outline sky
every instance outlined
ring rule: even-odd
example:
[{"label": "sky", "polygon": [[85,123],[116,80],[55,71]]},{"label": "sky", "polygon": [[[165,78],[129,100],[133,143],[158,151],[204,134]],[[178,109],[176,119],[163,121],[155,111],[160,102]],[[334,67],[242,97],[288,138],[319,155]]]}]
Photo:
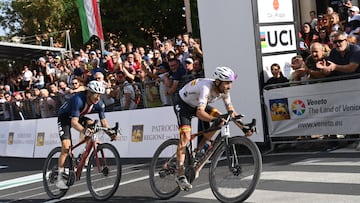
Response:
[{"label": "sky", "polygon": [[5,34],[5,33],[2,27],[0,25],[0,36],[4,36]]}]

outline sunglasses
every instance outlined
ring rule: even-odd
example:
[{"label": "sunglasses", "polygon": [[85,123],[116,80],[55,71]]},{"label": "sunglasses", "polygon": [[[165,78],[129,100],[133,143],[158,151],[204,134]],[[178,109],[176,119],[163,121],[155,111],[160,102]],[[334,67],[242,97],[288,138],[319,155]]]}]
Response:
[{"label": "sunglasses", "polygon": [[339,44],[346,40],[347,39],[343,39],[339,40],[334,40],[334,42],[333,40],[334,44]]}]

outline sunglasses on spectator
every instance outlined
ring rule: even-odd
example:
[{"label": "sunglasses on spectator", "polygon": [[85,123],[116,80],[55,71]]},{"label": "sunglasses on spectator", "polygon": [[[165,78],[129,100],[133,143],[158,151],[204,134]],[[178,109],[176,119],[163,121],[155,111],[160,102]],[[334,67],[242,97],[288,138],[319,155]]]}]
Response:
[{"label": "sunglasses on spectator", "polygon": [[347,39],[342,39],[340,40],[335,40],[333,41],[335,45],[336,44],[340,44]]},{"label": "sunglasses on spectator", "polygon": [[75,82],[73,83],[72,84],[72,85],[76,85],[80,83]]}]

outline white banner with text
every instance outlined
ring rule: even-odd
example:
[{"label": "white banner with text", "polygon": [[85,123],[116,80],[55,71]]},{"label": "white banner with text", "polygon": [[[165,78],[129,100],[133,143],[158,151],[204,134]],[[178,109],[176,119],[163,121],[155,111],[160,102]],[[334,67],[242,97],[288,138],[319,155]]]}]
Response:
[{"label": "white banner with text", "polygon": [[[128,111],[106,112],[106,118],[112,128],[118,121],[121,132],[120,140],[111,142],[119,152],[121,157],[132,158],[150,158],[161,143],[170,138],[179,138],[177,123],[172,107],[163,107],[159,108],[153,108]],[[52,149],[61,145],[57,127],[57,118],[46,118],[34,120],[9,121],[0,122],[0,127],[2,130],[0,133],[0,156],[45,158]],[[78,143],[80,139],[80,133],[72,129],[72,139],[74,145]],[[100,142],[110,142],[109,137],[103,132],[99,137]],[[197,119],[193,119],[192,123],[194,132],[197,131]],[[81,153],[85,146],[84,144],[76,149],[74,154]],[[98,119],[97,113],[88,116],[93,119]]]},{"label": "white banner with text", "polygon": [[292,136],[321,134],[356,134],[360,132],[360,126],[358,122],[360,118],[360,79],[354,79],[352,80],[346,80],[293,86],[268,90],[264,90],[264,102],[265,104],[270,137]]}]

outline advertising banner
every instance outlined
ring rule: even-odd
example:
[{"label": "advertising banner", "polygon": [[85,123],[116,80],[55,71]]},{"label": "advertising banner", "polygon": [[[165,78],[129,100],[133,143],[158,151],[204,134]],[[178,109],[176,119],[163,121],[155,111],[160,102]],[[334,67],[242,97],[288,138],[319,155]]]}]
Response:
[{"label": "advertising banner", "polygon": [[8,121],[3,121],[1,122],[0,123],[0,129],[1,127],[0,136],[0,155],[2,155],[6,154],[6,150],[9,143],[11,143],[13,140],[13,136],[10,136],[10,140],[9,137],[9,130],[10,122]]},{"label": "advertising banner", "polygon": [[[159,108],[154,108],[128,111],[106,112],[106,117],[110,126],[113,127],[118,121],[121,134],[119,140],[111,142],[107,134],[103,133],[98,133],[97,139],[103,143],[106,142],[110,143],[116,147],[121,157],[128,158],[132,157],[147,158],[151,158],[158,146],[167,139],[174,138],[179,138],[178,128],[176,118],[174,113],[172,107],[163,107]],[[57,118],[45,118],[47,119],[28,120],[5,122],[0,122],[0,126],[2,130],[0,134],[0,156],[28,157],[45,158],[53,148],[61,146],[60,139],[58,133]],[[76,145],[80,139],[80,133],[73,129],[71,130],[73,145]],[[85,144],[74,150],[75,157],[85,149]],[[192,123],[193,127],[193,132],[197,132],[197,119],[193,119]],[[94,120],[99,118],[97,114],[86,115]]]},{"label": "advertising banner", "polygon": [[[46,157],[49,152],[54,148],[60,146],[61,146],[61,144],[58,131],[57,122],[57,118],[48,118],[44,119],[38,119],[36,125],[34,125],[35,131],[36,129],[36,135],[35,133],[36,139],[35,146],[34,157]],[[26,119],[25,122],[27,121]]]},{"label": "advertising banner", "polygon": [[34,126],[36,126],[36,120],[29,120],[27,121],[7,122],[9,126],[8,130],[7,143],[5,153],[6,154],[10,156],[21,157],[33,157],[34,153],[35,135],[35,131],[36,133]]},{"label": "advertising banner", "polygon": [[259,23],[270,23],[289,22],[293,22],[294,20],[293,8],[293,4],[291,0],[257,0]]},{"label": "advertising banner", "polygon": [[360,125],[357,124],[360,117],[360,80],[356,79],[354,80],[346,80],[294,86],[268,90],[264,90],[264,96],[270,137],[307,135],[320,134],[355,134],[360,132]]}]

